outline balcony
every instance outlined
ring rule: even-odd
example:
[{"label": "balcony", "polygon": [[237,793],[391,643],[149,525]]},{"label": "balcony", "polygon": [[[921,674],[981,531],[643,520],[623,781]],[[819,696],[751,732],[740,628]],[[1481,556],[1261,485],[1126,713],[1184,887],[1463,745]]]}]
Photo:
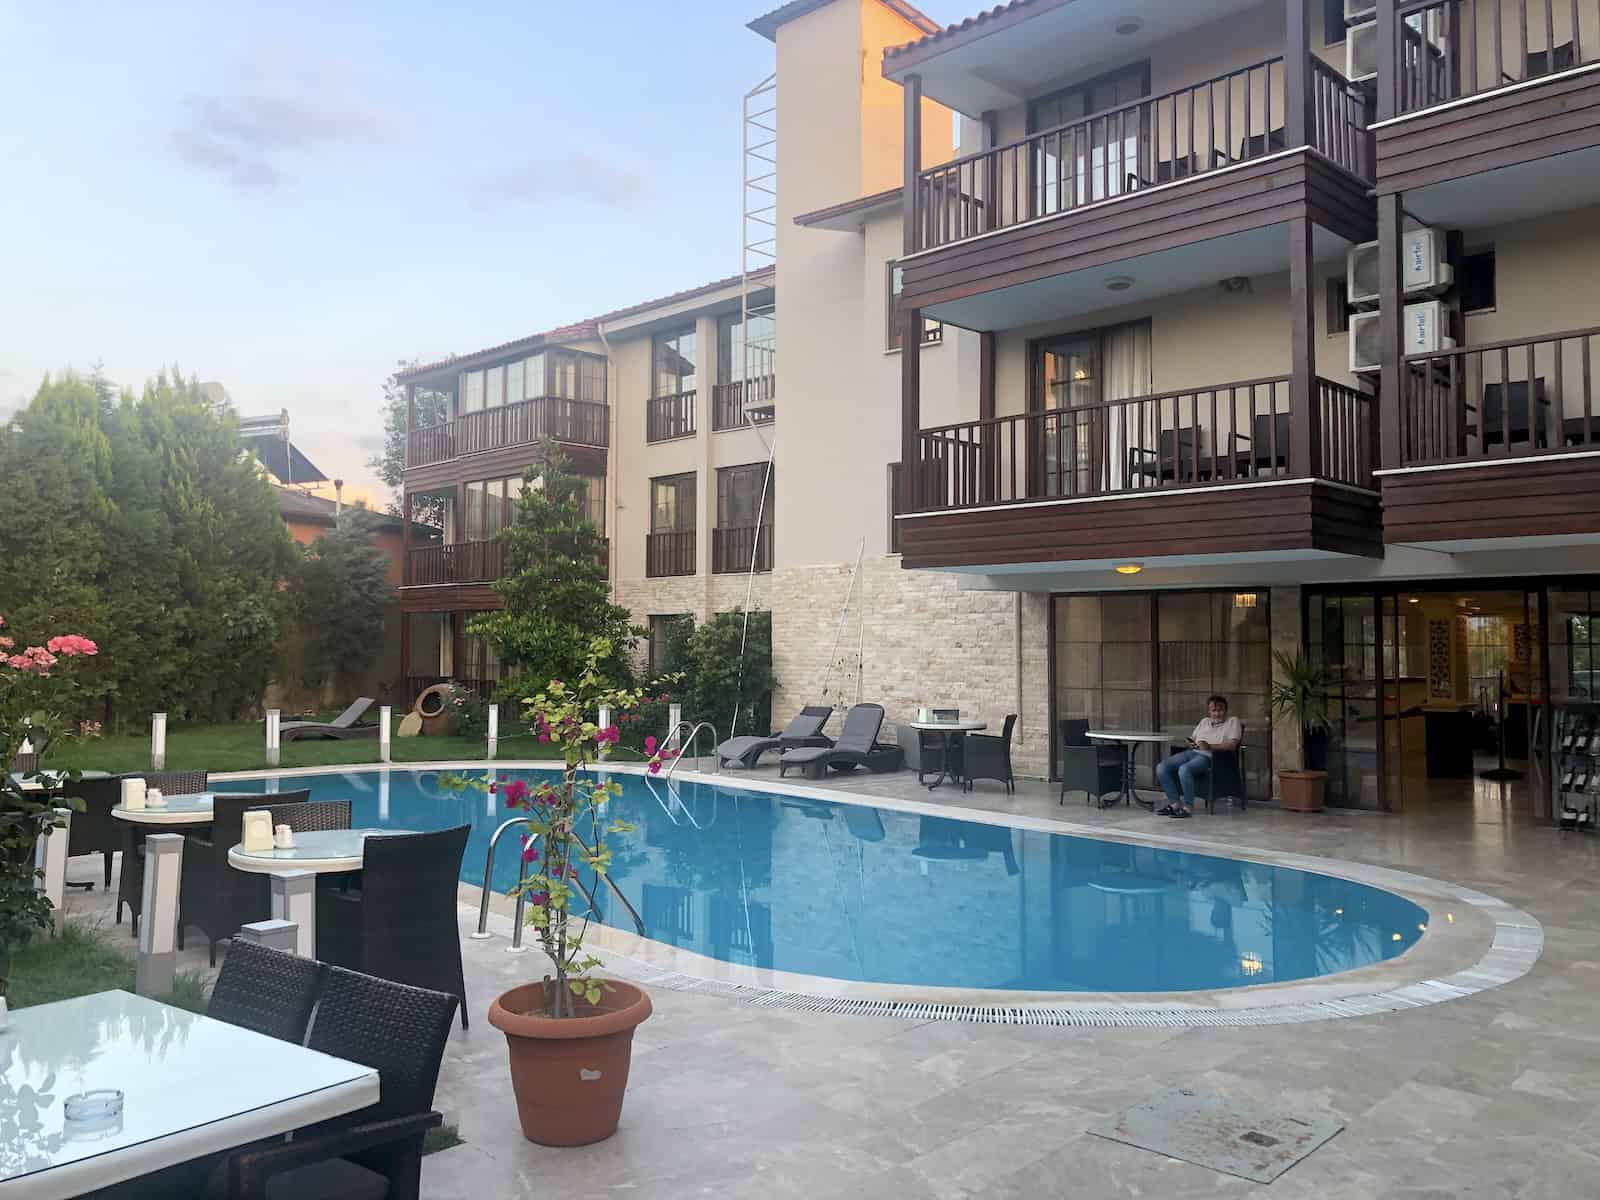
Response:
[{"label": "balcony", "polygon": [[692,576],[697,573],[696,531],[692,530],[657,532],[648,534],[646,544],[646,578],[660,578]]},{"label": "balcony", "polygon": [[724,431],[743,427],[747,424],[764,424],[774,421],[776,382],[774,376],[769,375],[749,381],[750,405],[749,421],[746,420],[745,383],[739,382],[716,385],[713,390],[713,431]]},{"label": "balcony", "polygon": [[547,397],[496,406],[467,413],[440,424],[412,430],[407,443],[407,468],[424,467],[487,452],[535,444],[548,438],[567,445],[603,449],[609,445],[610,412],[607,403]]},{"label": "balcony", "polygon": [[745,527],[726,527],[713,530],[713,574],[742,574],[753,570],[758,573],[769,573],[773,568],[773,528],[770,524]]},{"label": "balcony", "polygon": [[465,583],[488,583],[500,578],[503,560],[503,546],[497,539],[418,547],[410,549],[406,565],[405,586],[434,586]]},{"label": "balcony", "polygon": [[1291,402],[1293,379],[1281,376],[921,430],[911,509],[899,519],[905,566],[970,569],[1074,560],[1104,561],[1223,554],[1270,554],[1285,551],[1370,555],[1379,553],[1376,495],[1372,492],[1376,429],[1370,396],[1324,379],[1314,380],[1314,421]]},{"label": "balcony", "polygon": [[1382,472],[1386,541],[1446,548],[1463,541],[1501,538],[1578,537],[1600,533],[1600,513],[1592,502],[1600,481],[1600,415],[1593,367],[1600,355],[1600,327],[1406,357],[1402,363],[1399,411],[1401,467]]},{"label": "balcony", "polygon": [[690,391],[654,397],[647,402],[646,415],[646,434],[648,442],[658,442],[693,436],[696,431],[696,391]]}]

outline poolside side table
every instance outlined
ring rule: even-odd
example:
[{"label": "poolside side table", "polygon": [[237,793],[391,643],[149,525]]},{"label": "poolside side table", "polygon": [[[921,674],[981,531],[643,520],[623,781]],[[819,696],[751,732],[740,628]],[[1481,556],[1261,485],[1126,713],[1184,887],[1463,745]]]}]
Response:
[{"label": "poolside side table", "polygon": [[[1135,787],[1136,756],[1140,745],[1149,744],[1158,747],[1172,744],[1174,737],[1171,733],[1155,731],[1134,731],[1090,730],[1085,734],[1090,740],[1120,743],[1126,745],[1124,795],[1127,800],[1153,811],[1156,806],[1154,801],[1148,802],[1140,798]],[[1158,748],[1153,766],[1159,763],[1160,756]]]}]

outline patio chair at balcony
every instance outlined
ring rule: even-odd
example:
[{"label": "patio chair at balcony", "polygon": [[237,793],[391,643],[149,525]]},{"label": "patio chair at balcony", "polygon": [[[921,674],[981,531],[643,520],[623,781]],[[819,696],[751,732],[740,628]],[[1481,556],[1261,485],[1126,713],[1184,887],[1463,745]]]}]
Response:
[{"label": "patio chair at balcony", "polygon": [[1125,791],[1126,765],[1123,746],[1091,742],[1086,735],[1091,722],[1081,719],[1063,719],[1057,722],[1061,761],[1061,789],[1058,804],[1064,804],[1068,792],[1084,791],[1087,803],[1094,803],[1111,794],[1121,795]]},{"label": "patio chair at balcony", "polygon": [[372,837],[366,842],[359,884],[347,891],[319,892],[316,916],[318,954],[326,962],[409,985],[448,993],[461,1001],[461,1022],[464,1030],[468,1023],[457,908],[459,873],[471,826],[462,826],[433,832]]},{"label": "patio chair at balcony", "polygon": [[[123,859],[120,867],[115,922],[120,924],[124,905],[129,909],[131,933],[136,936],[142,902],[144,854],[144,839],[149,831],[144,827],[128,822],[122,830]],[[206,791],[209,774],[205,771],[163,771],[159,772],[133,772],[117,777],[120,798],[120,780],[142,778],[148,787],[160,790],[166,796],[197,794]],[[170,826],[165,832],[182,833],[187,831],[185,826]],[[209,822],[199,821],[194,824],[201,827]]]},{"label": "patio chair at balcony", "polygon": [[1469,425],[1466,430],[1468,436],[1477,436],[1481,432],[1483,446],[1529,444],[1544,448],[1548,442],[1544,416],[1549,404],[1544,377],[1533,379],[1533,416],[1537,428],[1530,428],[1529,385],[1527,381],[1485,384],[1480,425]]},{"label": "patio chair at balcony", "polygon": [[[104,886],[108,892],[111,886],[114,853],[124,848],[123,825],[111,816],[111,811],[120,801],[121,779],[116,777],[84,779],[67,786],[65,795],[82,800],[83,809],[72,814],[69,827],[68,857],[100,853],[104,861]],[[91,882],[69,883],[68,886],[92,890]]]},{"label": "patio chair at balcony", "polygon": [[1139,475],[1157,482],[1194,482],[1196,478],[1195,465],[1198,459],[1202,442],[1202,432],[1198,425],[1174,429],[1160,430],[1154,451],[1138,445],[1129,450],[1129,475]]},{"label": "patio chair at balcony", "polygon": [[880,704],[856,704],[847,712],[840,736],[833,747],[803,747],[784,752],[780,758],[780,777],[790,769],[800,769],[807,779],[820,779],[826,770],[846,771],[863,767],[875,773],[897,770],[905,759],[899,746],[879,746],[876,740],[884,718],[884,710]]},{"label": "patio chair at balcony", "polygon": [[346,739],[377,736],[378,728],[376,724],[356,725],[357,720],[374,704],[373,698],[361,697],[330,722],[294,721],[279,724],[280,739],[285,742],[308,738]]},{"label": "patio chair at balcony", "polygon": [[975,781],[982,779],[999,781],[1005,785],[1008,794],[1013,793],[1015,782],[1011,759],[1011,740],[1015,724],[1018,718],[1017,714],[1007,714],[1000,735],[970,733],[964,735],[962,766],[963,790],[972,791]]},{"label": "patio chair at balcony", "polygon": [[1242,139],[1239,152],[1234,162],[1243,162],[1287,149],[1286,127],[1279,126],[1263,134],[1251,135]]},{"label": "patio chair at balcony", "polygon": [[1290,450],[1290,415],[1286,413],[1264,413],[1253,415],[1250,435],[1233,434],[1233,451],[1231,456],[1236,475],[1260,475],[1288,470]]},{"label": "patio chair at balcony", "polygon": [[752,735],[745,735],[729,739],[717,747],[719,766],[736,764],[751,769],[757,765],[761,755],[771,750],[785,751],[798,748],[831,746],[834,742],[822,732],[833,711],[831,706],[807,706],[777,734],[764,737]]},{"label": "patio chair at balcony", "polygon": [[1214,149],[1211,153],[1212,161],[1208,168],[1201,165],[1201,156],[1196,152],[1154,162],[1152,174],[1148,176],[1130,171],[1127,177],[1127,191],[1134,191],[1182,180],[1202,171],[1228,165],[1229,160],[1225,152]]},{"label": "patio chair at balcony", "polygon": [[[267,919],[270,913],[270,884],[267,876],[237,870],[227,862],[228,851],[243,840],[243,812],[263,807],[261,794],[236,795],[214,794],[210,829],[188,833],[183,850],[178,946],[181,951],[188,927],[199,928],[207,939],[210,965],[215,965],[217,942],[234,938],[242,925]],[[309,789],[279,794],[285,804],[308,801]]]},{"label": "patio chair at balcony", "polygon": [[302,1045],[326,970],[322,963],[239,939],[231,943],[209,999],[206,1015],[296,1045]]},{"label": "patio chair at balcony", "polygon": [[308,1048],[376,1069],[380,1080],[380,1101],[358,1112],[297,1130],[291,1141],[275,1140],[250,1146],[226,1156],[216,1179],[231,1200],[310,1200],[314,1197],[369,1197],[416,1198],[420,1193],[420,1166],[424,1136],[444,1120],[433,1105],[439,1070],[458,998],[331,966],[323,983],[307,1043]]}]

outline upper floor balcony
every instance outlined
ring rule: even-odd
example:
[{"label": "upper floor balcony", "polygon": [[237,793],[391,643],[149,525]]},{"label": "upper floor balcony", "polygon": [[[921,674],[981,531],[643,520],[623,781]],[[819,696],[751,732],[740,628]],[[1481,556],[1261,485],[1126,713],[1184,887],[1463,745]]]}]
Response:
[{"label": "upper floor balcony", "polygon": [[407,446],[407,467],[421,467],[492,450],[532,444],[548,439],[569,445],[603,448],[609,445],[609,407],[603,403],[551,396],[537,398],[469,412],[439,424],[411,430]]}]

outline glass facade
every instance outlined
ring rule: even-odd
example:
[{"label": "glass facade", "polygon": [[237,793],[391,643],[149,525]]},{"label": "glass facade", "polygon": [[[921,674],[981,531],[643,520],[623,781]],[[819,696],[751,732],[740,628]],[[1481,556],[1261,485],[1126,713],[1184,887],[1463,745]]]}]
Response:
[{"label": "glass facade", "polygon": [[[523,401],[551,397],[599,403],[606,403],[606,363],[603,357],[574,351],[552,350],[485,369],[461,372],[458,378],[459,411],[463,414]],[[692,333],[689,353],[692,357]]]},{"label": "glass facade", "polygon": [[696,334],[692,327],[671,335],[657,335],[653,341],[653,396],[658,397],[678,395],[697,390],[697,365]]}]

